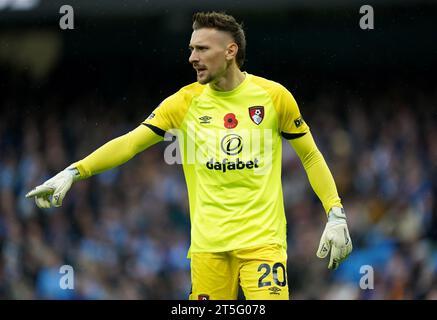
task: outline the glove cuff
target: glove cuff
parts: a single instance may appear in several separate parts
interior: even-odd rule
[[[342,220],[346,221],[346,217],[344,208],[338,207],[332,207],[328,214],[328,220],[329,222]]]
[[[73,179],[73,182],[75,182],[79,180],[80,178],[80,174],[79,170],[75,167],[70,166],[66,168],[65,171],[72,175]]]

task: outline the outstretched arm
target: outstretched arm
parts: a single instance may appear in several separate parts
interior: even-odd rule
[[[162,140],[163,138],[155,133],[149,128],[142,124],[125,135],[118,137],[108,142],[80,161],[73,163],[70,167],[76,168],[80,174],[80,180],[110,169],[121,165],[129,160],[137,154]]]
[[[108,142],[83,159],[71,165],[53,177],[29,192],[25,197],[35,197],[35,201],[38,207],[43,208],[48,208],[52,206],[58,207],[62,205],[63,198],[67,192],[71,187],[72,183],[80,179],[84,179],[91,176],[121,165],[129,160],[137,154],[163,139],[163,138],[155,133],[145,125],[140,125],[135,129],[124,135],[114,139]]]

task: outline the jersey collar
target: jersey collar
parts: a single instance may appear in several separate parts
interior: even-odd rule
[[[250,81],[251,76],[248,72],[243,72],[245,75],[245,79],[236,87],[232,90],[228,91],[219,91],[212,89],[210,85],[208,83],[207,88],[207,92],[212,95],[216,96],[225,97],[231,96],[237,94],[243,90],[248,84]]]

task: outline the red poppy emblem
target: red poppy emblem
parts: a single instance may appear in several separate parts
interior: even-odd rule
[[[251,119],[254,123],[258,125],[263,121],[264,115],[264,107],[262,106],[252,106],[254,107],[249,107],[249,114]]]
[[[224,126],[229,129],[235,128],[238,124],[238,120],[236,119],[235,114],[231,113],[229,113],[224,116]]]

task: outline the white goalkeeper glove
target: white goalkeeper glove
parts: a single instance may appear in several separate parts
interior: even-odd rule
[[[331,250],[330,260],[328,267],[330,269],[337,269],[341,262],[345,260],[348,257],[352,250],[352,242],[349,233],[346,220],[346,216],[343,208],[337,207],[333,207],[329,212],[328,217],[328,221],[323,232],[317,252],[317,256],[322,259],[326,257]]]
[[[60,207],[67,192],[70,188],[73,182],[77,181],[79,179],[80,175],[79,171],[75,168],[68,167],[51,178],[35,188],[26,194],[27,198],[35,197],[36,205],[40,208]]]

